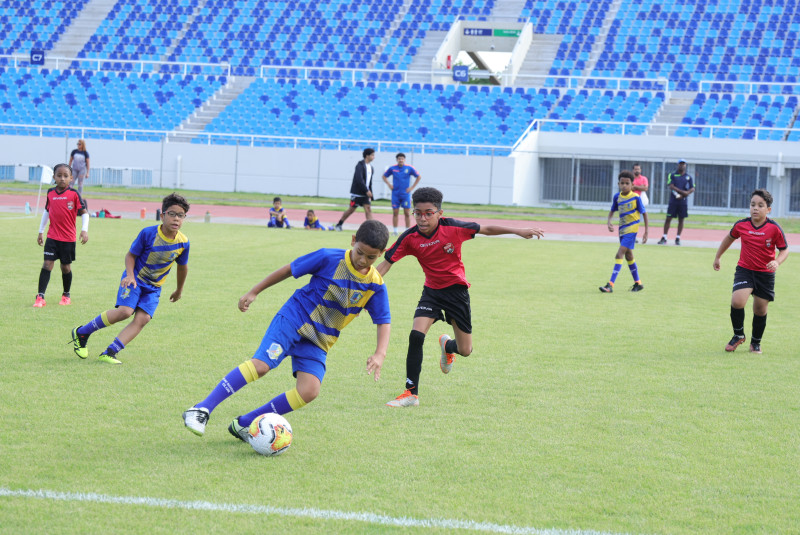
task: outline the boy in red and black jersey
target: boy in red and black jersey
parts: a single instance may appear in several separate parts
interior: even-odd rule
[[[388,272],[392,264],[409,255],[416,257],[425,275],[423,291],[415,313],[406,360],[407,375],[404,393],[387,403],[391,407],[418,406],[418,386],[423,356],[423,347],[426,334],[435,321],[442,320],[453,325],[455,340],[444,334],[438,339],[441,350],[440,367],[443,373],[449,373],[457,354],[468,356],[472,351],[472,332],[469,287],[461,257],[461,244],[478,234],[489,235],[515,234],[526,239],[543,236],[543,230],[536,228],[515,228],[491,225],[482,226],[473,222],[466,222],[442,217],[442,193],[434,188],[421,188],[413,192],[413,214],[417,225],[404,231],[385,254],[385,260],[376,268],[383,277]]]
[[[745,341],[744,326],[745,313],[744,308],[751,294],[754,296],[753,309],[752,335],[750,349],[754,353],[761,353],[761,340],[765,329],[768,303],[774,300],[774,289],[775,273],[779,265],[785,261],[789,252],[784,233],[778,224],[766,216],[770,213],[773,199],[770,193],[762,189],[757,189],[751,194],[750,217],[736,222],[728,235],[721,241],[712,267],[719,272],[721,256],[737,239],[741,238],[741,249],[739,261],[735,272],[730,316],[734,332],[734,336],[724,349],[732,352]],[[775,249],[779,251],[776,257]]]
[[[73,177],[72,169],[66,164],[55,165],[53,173],[56,186],[47,190],[46,203],[41,222],[37,241],[40,246],[44,245],[44,262],[40,272],[37,295],[33,306],[39,308],[44,307],[46,303],[44,297],[48,285],[55,260],[59,260],[62,274],[63,292],[59,305],[71,305],[70,293],[72,278],[71,263],[75,260],[76,240],[76,218],[81,215],[82,221],[80,237],[82,245],[88,241],[88,231],[89,217],[87,205],[79,192],[70,187]],[[49,224],[46,240],[44,238],[44,228]]]

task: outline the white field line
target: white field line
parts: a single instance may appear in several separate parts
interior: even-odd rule
[[[78,493],[41,490],[11,489],[0,486],[0,497],[26,498],[70,502],[82,502],[141,506],[159,508],[189,510],[197,510],[256,515],[274,515],[278,516],[355,522],[410,528],[458,529],[494,533],[529,535],[620,535],[607,532],[589,530],[540,528],[450,519],[418,519],[406,517],[393,517],[371,513],[360,513],[310,508],[290,508],[259,505],[216,503],[205,501],[185,501],[148,497],[120,496],[92,493]]]

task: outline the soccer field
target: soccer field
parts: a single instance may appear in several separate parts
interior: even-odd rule
[[[598,292],[611,272],[616,245],[478,237],[463,248],[471,290],[475,348],[471,357],[459,357],[448,376],[438,367],[438,335],[451,330],[437,322],[426,339],[419,408],[391,409],[383,404],[403,391],[407,339],[424,276],[412,258],[397,263],[386,277],[394,322],[390,348],[379,383],[365,373],[365,361],[375,347],[375,329],[366,313],[349,325],[331,352],[322,392],[312,404],[286,416],[295,431],[294,445],[282,456],[265,459],[227,433],[230,420],[294,386],[288,362],[223,402],[212,415],[204,438],[184,429],[181,412],[204,397],[229,370],[251,357],[274,313],[305,279],[290,279],[262,293],[246,315],[237,310],[238,298],[273,270],[318,247],[349,247],[351,234],[188,222],[182,229],[191,241],[189,273],[182,300],[169,304],[176,273],[170,273],[155,318],[120,355],[123,366],[102,365],[96,358],[122,327],[121,323],[93,334],[89,342],[90,358],[81,362],[71,350],[70,329],[112,307],[126,252],[144,221],[93,219],[88,244],[77,246],[71,307],[57,306],[62,284],[58,266],[53,270],[45,309],[32,309],[42,257],[34,218],[3,218],[0,300],[3,309],[0,384],[0,533],[359,533],[458,532],[615,534],[790,533],[800,527],[800,362],[797,343],[800,273],[793,254],[780,270],[760,355],[722,350],[731,335],[728,302],[738,251],[726,252],[720,273],[712,269],[714,249],[640,246],[635,251],[645,291],[630,294],[631,276],[624,268],[613,295]],[[752,313],[748,304],[745,326],[749,338]]]

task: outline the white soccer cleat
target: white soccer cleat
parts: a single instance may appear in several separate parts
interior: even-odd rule
[[[451,371],[453,364],[455,360],[455,353],[447,353],[445,348],[447,342],[451,339],[448,335],[444,334],[440,336],[439,341],[441,349],[440,368],[443,373],[447,374]]]
[[[192,407],[183,412],[184,424],[189,430],[196,435],[201,436],[204,434],[209,417],[209,412],[207,409],[200,407]]]
[[[402,407],[419,406],[419,400],[418,395],[411,394],[410,390],[406,390],[396,398],[386,403],[387,406],[394,407]]]

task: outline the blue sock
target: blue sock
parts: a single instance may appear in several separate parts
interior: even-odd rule
[[[275,413],[281,415],[291,412],[293,410],[288,401],[285,393],[281,393],[266,404],[248,413],[238,417],[239,425],[247,427],[251,424],[254,419],[260,415],[267,413]]]
[[[248,383],[239,366],[228,373],[202,402],[196,404],[195,406],[206,408],[210,413],[223,401],[240,389]]]
[[[633,261],[629,261],[628,263],[631,274],[633,278],[634,282],[640,282],[637,265],[636,266],[635,260]]]
[[[77,333],[81,335],[89,335],[101,329],[110,325],[107,316],[107,311],[102,313],[88,323],[78,328]]]
[[[115,354],[120,352],[125,347],[123,343],[116,337],[114,340],[103,353],[108,354]]]
[[[622,265],[622,259],[617,259],[614,266],[610,280],[610,283],[613,285],[621,269]]]

